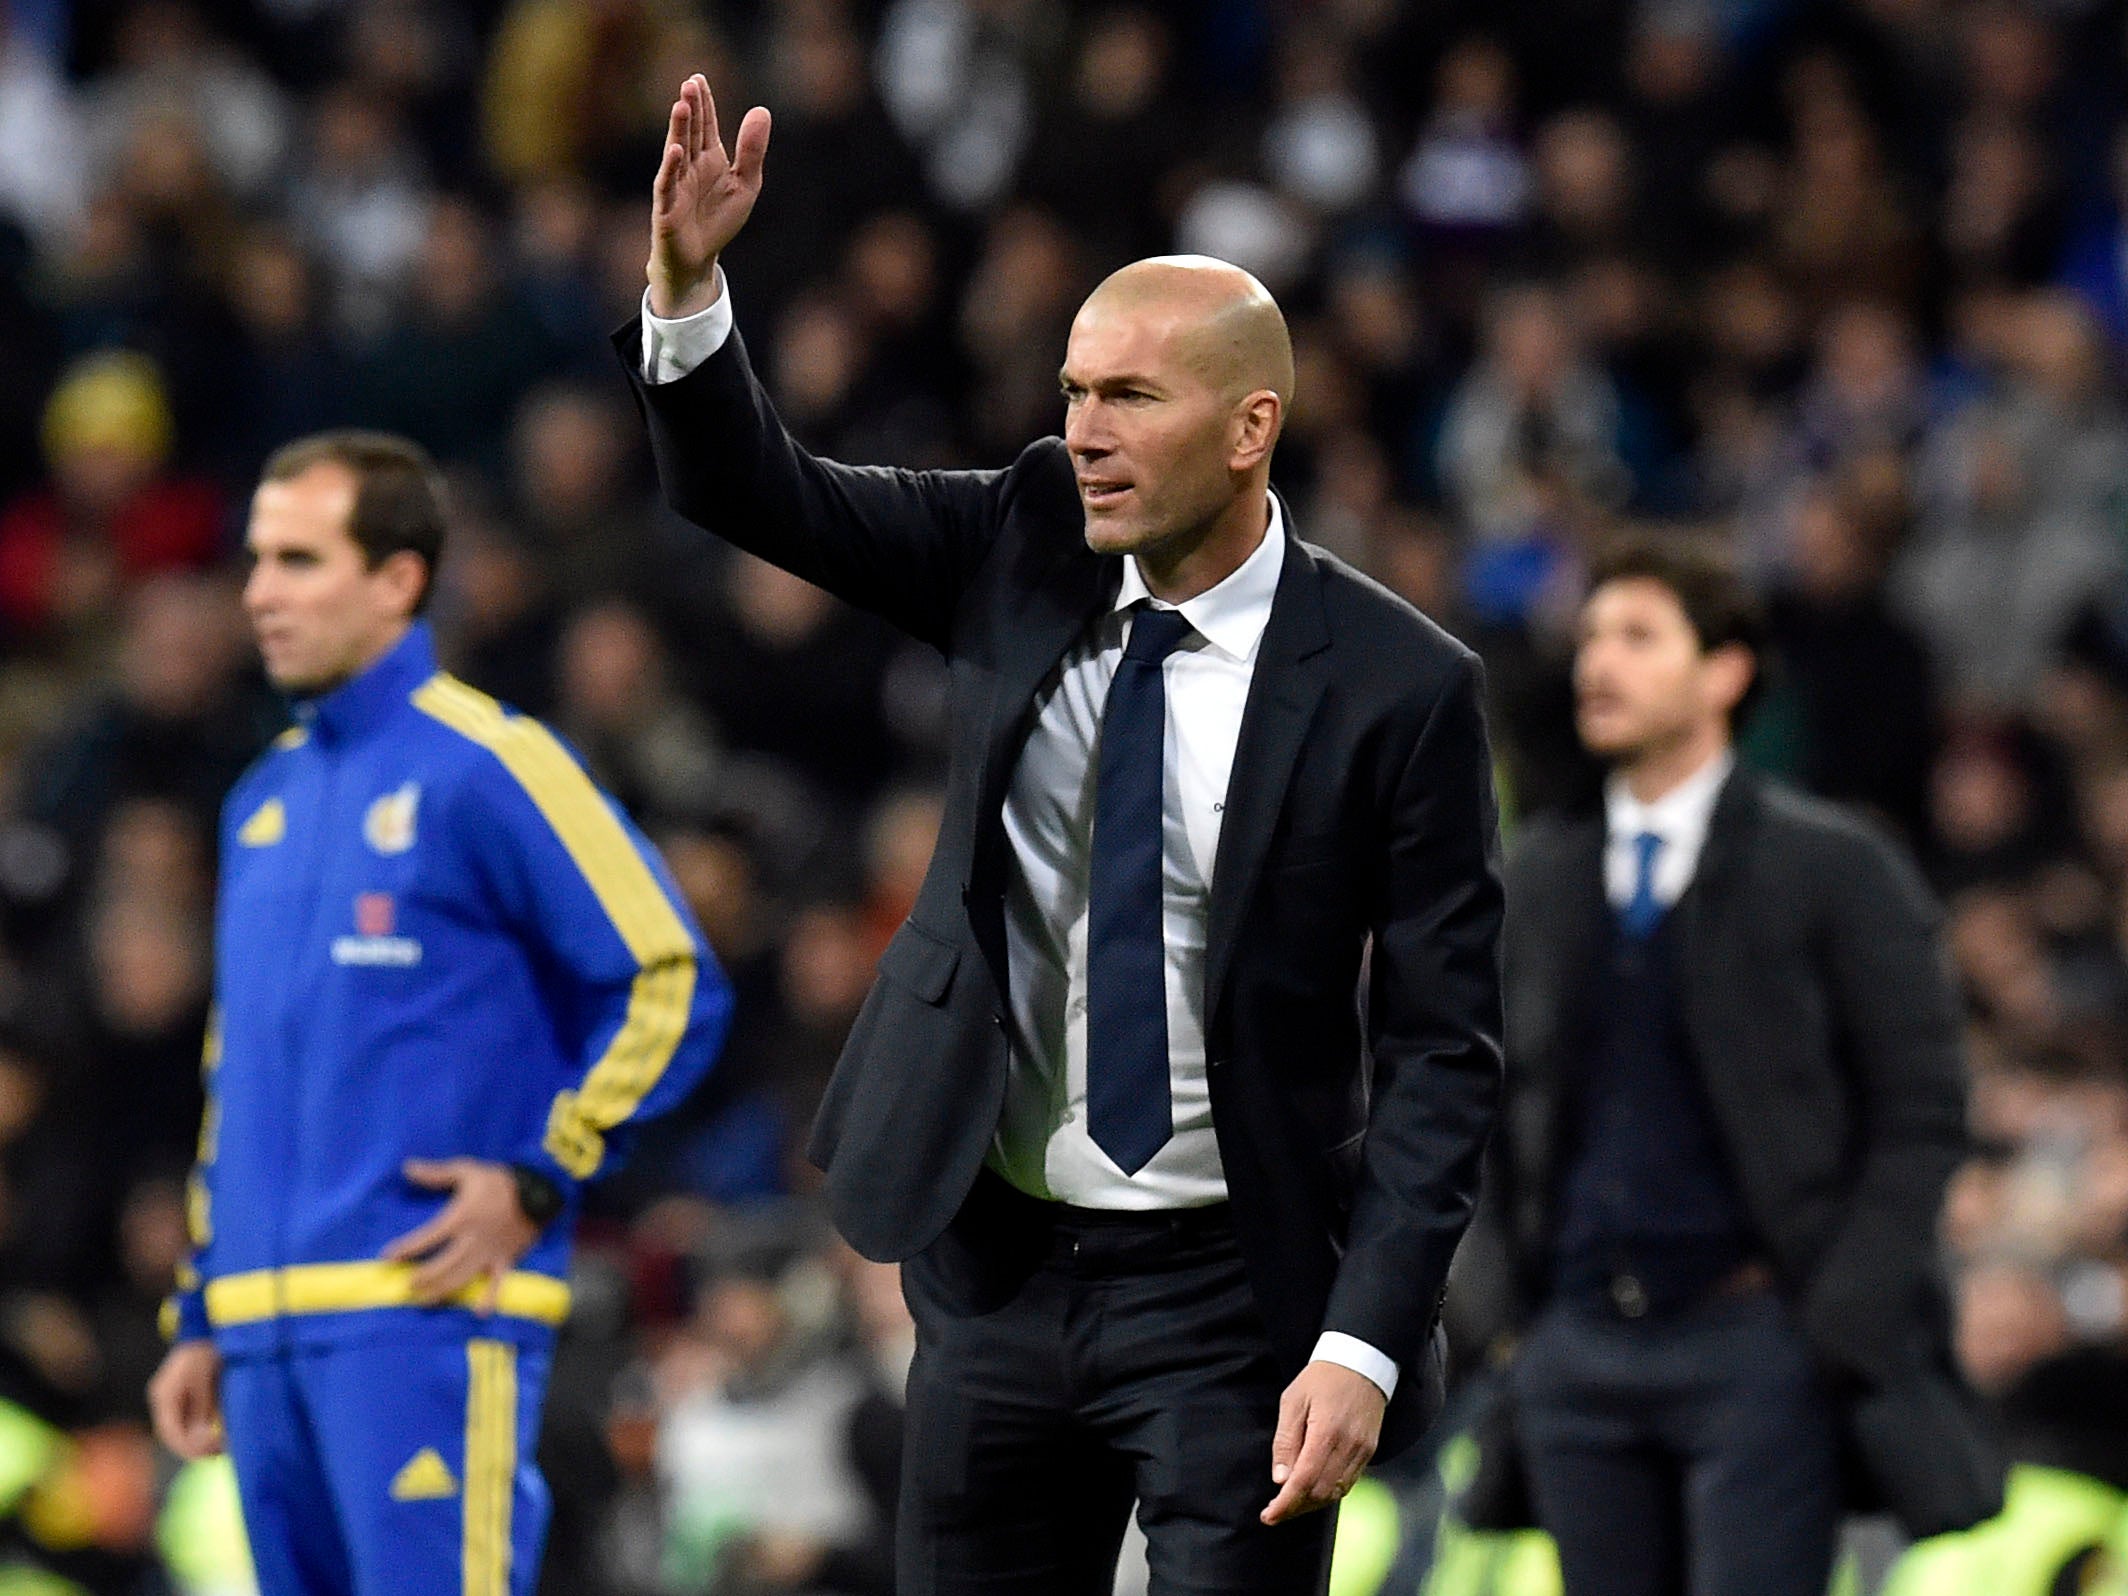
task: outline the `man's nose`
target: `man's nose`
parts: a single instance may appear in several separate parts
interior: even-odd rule
[[[1076,456],[1096,457],[1107,452],[1110,446],[1107,440],[1105,425],[1100,421],[1094,404],[1088,400],[1068,411],[1064,436],[1069,451]]]

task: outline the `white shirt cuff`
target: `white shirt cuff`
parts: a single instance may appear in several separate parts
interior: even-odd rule
[[[1320,1335],[1311,1360],[1333,1363],[1363,1375],[1380,1389],[1387,1400],[1394,1397],[1399,1375],[1397,1363],[1368,1343],[1345,1333],[1326,1331]]]
[[[660,318],[651,312],[646,288],[641,313],[644,381],[654,385],[679,380],[704,363],[721,348],[735,326],[729,286],[718,266],[718,296],[707,308],[690,316],[674,319]]]

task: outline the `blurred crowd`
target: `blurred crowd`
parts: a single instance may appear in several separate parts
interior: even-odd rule
[[[1202,250],[1255,270],[1288,309],[1300,378],[1275,477],[1302,530],[1404,594],[1486,655],[1509,817],[1589,801],[1599,779],[1574,746],[1566,668],[1584,557],[1620,527],[1656,524],[1733,547],[1769,603],[1778,647],[1746,757],[1873,814],[1912,845],[1940,889],[1969,1004],[1975,1150],[1945,1213],[1966,1366],[2002,1408],[2018,1455],[2128,1486],[2128,5],[2116,0],[1275,0],[0,0],[0,1415],[27,1414],[47,1468],[0,1467],[0,1563],[34,1562],[97,1594],[241,1588],[183,1523],[141,1422],[159,1300],[181,1250],[211,940],[214,815],[221,792],[286,718],[252,664],[239,601],[242,523],[259,463],[288,437],[337,423],[404,431],[447,464],[458,508],[436,619],[451,668],[561,729],[659,841],[742,997],[724,1066],[598,1200],[543,1447],[558,1502],[548,1588],[596,1595],[885,1590],[906,1324],[892,1276],[836,1248],[809,1203],[802,1133],[882,945],[912,902],[936,829],[942,691],[935,659],[800,582],[714,547],[661,510],[606,335],[640,303],[650,181],[675,85],[701,69],[723,108],[774,108],[767,192],[726,264],[740,324],[794,432],[844,460],[995,467],[1061,419],[1054,374],[1073,309],[1106,270],[1148,252]]]

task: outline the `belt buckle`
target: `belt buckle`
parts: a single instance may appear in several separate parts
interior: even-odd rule
[[[1627,1272],[1613,1276],[1609,1286],[1609,1295],[1612,1305],[1621,1316],[1630,1319],[1639,1319],[1647,1313],[1649,1305],[1644,1287],[1636,1277]]]

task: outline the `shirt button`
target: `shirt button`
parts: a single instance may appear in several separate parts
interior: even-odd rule
[[[1075,1123],[1077,1116],[1075,1111],[1067,1109],[1063,1113],[1061,1117],[1061,1123],[1067,1125]]]
[[[1083,1018],[1088,1010],[1088,1001],[1083,997],[1076,997],[1071,1000],[1067,1007],[1067,1013],[1070,1018],[1075,1019]]]

